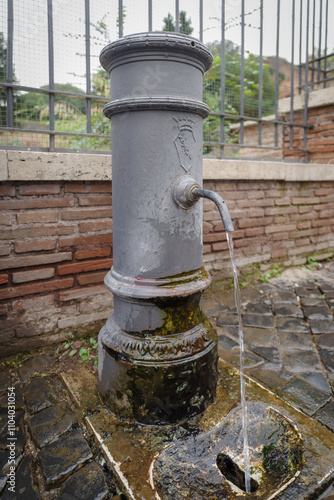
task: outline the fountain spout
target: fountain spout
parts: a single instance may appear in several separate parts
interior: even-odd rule
[[[233,233],[234,229],[231,217],[229,211],[225,202],[221,196],[214,192],[209,190],[198,188],[193,189],[193,196],[196,197],[206,198],[209,199],[215,203],[219,211],[224,227],[225,231]]]
[[[200,188],[196,181],[191,177],[186,175],[180,178],[175,185],[174,190],[174,200],[179,206],[185,210],[187,210],[193,206],[200,198],[205,198],[209,199],[215,203],[219,211],[224,227],[225,231],[230,232],[234,231],[232,220],[226,204],[222,197],[213,191]]]

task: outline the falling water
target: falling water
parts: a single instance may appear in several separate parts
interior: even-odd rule
[[[245,394],[244,364],[244,347],[243,332],[241,316],[241,299],[236,266],[234,254],[233,241],[231,233],[227,231],[226,234],[232,264],[234,280],[235,302],[238,315],[240,347],[240,384],[241,396],[242,418],[243,446],[245,477],[245,487],[246,493],[251,493],[250,468],[250,464],[248,440],[247,421],[247,406]]]

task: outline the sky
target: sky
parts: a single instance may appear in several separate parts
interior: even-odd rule
[[[16,77],[22,85],[38,87],[48,83],[48,61],[47,0],[14,0],[14,60]],[[84,0],[53,0],[55,82],[60,83],[71,83],[85,89],[85,60],[84,55],[85,47]],[[108,41],[114,41],[118,36],[117,20],[118,14],[118,0],[90,0],[91,30],[91,73],[99,68],[98,54]],[[148,27],[148,0],[122,0],[125,8],[124,34],[147,31]],[[245,50],[259,54],[259,0],[245,0]],[[204,0],[204,25],[203,42],[207,43],[221,40],[221,0]],[[277,0],[264,0],[264,13],[263,52],[265,56],[276,55],[276,24]],[[291,50],[292,28],[291,16],[292,0],[280,0],[281,20],[279,34],[279,56],[291,61]],[[226,10],[226,24],[225,37],[239,46],[241,42],[240,16],[241,10],[241,0],[225,0]],[[170,13],[175,17],[175,0],[153,0],[153,30],[162,30],[164,18]],[[185,10],[191,19],[194,30],[192,35],[199,38],[199,0],[179,0],[180,10]],[[310,1],[310,48],[312,40],[313,5],[316,5],[315,14],[315,46],[319,46],[319,10],[320,0]],[[296,0],[295,45],[294,55],[295,63],[299,63],[299,40],[300,0]],[[7,33],[7,0],[0,0],[0,31]],[[304,11],[302,27],[302,60],[305,60],[306,46],[305,32],[306,26]],[[107,36],[103,37],[94,26],[98,21],[103,19],[107,26]],[[332,52],[334,47],[334,32],[329,23],[328,42],[329,51]],[[329,0],[329,19],[334,19],[334,0]],[[320,41],[324,47],[325,31],[323,28]],[[323,19],[326,1],[323,0]]]

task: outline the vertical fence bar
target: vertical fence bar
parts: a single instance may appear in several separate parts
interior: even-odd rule
[[[119,38],[123,37],[123,0],[118,0],[118,30]]]
[[[49,68],[49,89],[54,91],[54,51],[53,28],[53,11],[52,0],[47,0],[48,29],[48,46]],[[55,147],[55,135],[51,132],[55,130],[55,120],[54,109],[55,97],[54,93],[49,93],[49,125],[50,133],[49,140],[50,138],[49,147],[50,151],[54,151]]]
[[[180,31],[180,27],[179,10],[179,0],[175,0],[175,20],[176,18],[175,27],[176,32],[178,32]]]
[[[244,68],[245,62],[244,58],[245,40],[245,0],[242,0],[241,5],[241,60],[240,83],[240,144],[243,145],[244,143]]]
[[[304,115],[304,149],[307,150],[307,131],[308,107],[308,100],[309,90],[308,75],[309,65],[308,61],[309,39],[309,26],[310,4],[310,0],[307,0],[306,24],[306,43],[305,66],[305,92]]]
[[[312,32],[312,55],[311,74],[311,84],[312,90],[314,87],[314,67],[315,61],[314,63],[315,55],[315,27],[316,7],[316,0],[313,0],[313,13]]]
[[[14,23],[13,0],[8,0],[7,5],[8,10],[7,25],[8,34],[7,45],[6,75],[6,81],[9,85],[13,83],[13,45]],[[7,120],[6,126],[9,128],[13,128],[14,124],[13,117],[13,87],[7,87],[7,99],[6,122]]]
[[[153,21],[152,23],[153,11],[152,4],[152,0],[148,0],[148,31],[152,31]]]
[[[278,148],[278,110],[279,90],[279,50],[280,38],[279,34],[280,28],[280,0],[277,0],[277,13],[276,36],[276,50],[275,73],[275,147]]]
[[[86,94],[91,95],[91,79],[90,56],[90,4],[89,0],[85,0],[85,30],[86,62]],[[91,99],[86,97],[86,129],[87,133],[91,133],[92,129],[91,128]]]
[[[260,37],[259,60],[259,95],[258,100],[259,104],[258,109],[258,116],[259,120],[258,127],[258,145],[261,146],[262,144],[262,109],[263,87],[263,0],[260,0]]]
[[[302,80],[302,33],[303,13],[303,0],[300,0],[300,23],[299,30],[300,28],[299,37],[299,81],[298,85],[299,89],[299,94],[301,94]]]
[[[321,54],[321,50],[322,42],[321,44],[322,38],[322,12],[323,2],[324,1],[320,0],[319,13],[319,32],[318,51],[318,56],[317,75],[317,81],[319,82],[321,78],[321,59],[320,61]]]
[[[293,149],[293,136],[294,128],[293,130],[294,112],[294,44],[295,38],[294,34],[295,26],[295,0],[292,0],[292,15],[291,38],[291,79],[290,102],[290,138],[289,149]]]
[[[221,69],[220,67],[221,75],[221,111],[220,134],[220,140],[221,144],[220,153],[221,158],[225,157],[224,156],[225,130],[224,131],[225,123],[225,66],[226,62],[225,43],[225,0],[222,0],[221,27]]]
[[[329,3],[328,5],[328,0],[326,0],[325,17],[325,42],[324,40],[325,46],[324,53],[325,57],[324,62],[324,80],[325,78],[324,84],[324,88],[328,87],[327,86],[326,77],[327,79],[327,54],[328,34],[328,9]]]
[[[203,0],[200,0],[199,3],[199,38],[202,43],[203,41]]]

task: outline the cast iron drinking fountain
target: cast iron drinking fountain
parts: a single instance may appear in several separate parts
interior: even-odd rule
[[[99,393],[112,415],[107,433],[109,446],[107,455],[126,494],[132,499],[235,498],[274,498],[295,485],[302,469],[302,439],[296,424],[287,416],[283,416],[284,405],[265,390],[249,383],[248,426],[252,479],[246,487],[243,457],[244,445],[241,429],[242,414],[239,392],[239,373],[218,360],[217,333],[201,310],[201,295],[210,284],[210,278],[202,264],[202,204],[199,198],[208,197],[218,205],[226,231],[233,232],[233,225],[224,201],[214,193],[202,189],[202,140],[203,120],[209,113],[209,107],[201,101],[203,76],[212,63],[212,54],[201,42],[191,37],[174,33],[150,32],[126,36],[104,47],[100,57],[102,66],[111,74],[111,101],[104,108],[105,115],[111,119],[112,141],[112,174],[114,263],[104,282],[114,296],[114,312],[99,334]],[[305,492],[299,484],[294,495],[298,499],[298,491]]]

